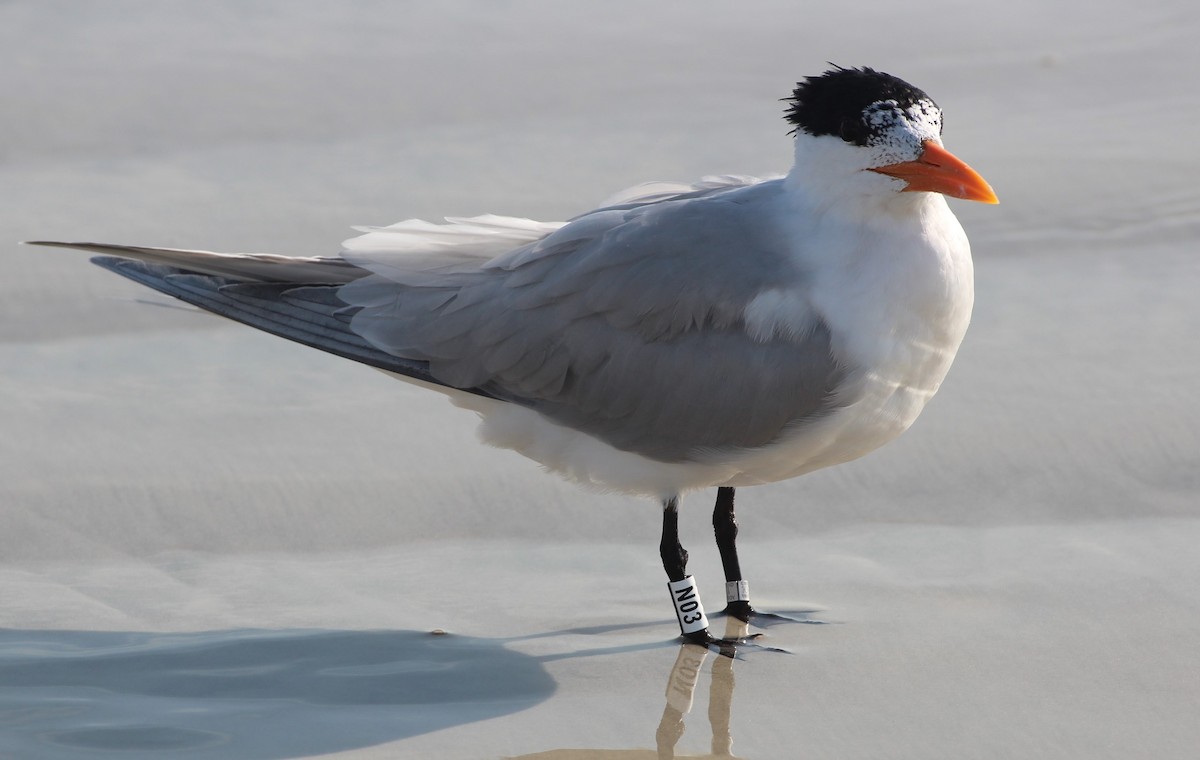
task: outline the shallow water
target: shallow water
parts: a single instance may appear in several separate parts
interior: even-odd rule
[[[657,507],[633,499],[578,491],[512,454],[477,446],[470,416],[375,372],[176,307],[63,251],[12,247],[0,295],[0,756],[62,758],[113,756],[469,758],[699,756],[729,744],[737,757],[1192,757],[1199,742],[1200,474],[1199,327],[1200,150],[1194,138],[1197,11],[1183,2],[1104,7],[1065,1],[987,7],[862,5],[810,8],[784,2],[557,5],[526,3],[127,3],[8,2],[0,6],[0,38],[11,64],[0,68],[0,237],[98,240],[299,254],[329,253],[354,225],[489,212],[562,219],[637,181],[785,170],[790,152],[777,98],[828,61],[886,69],[925,87],[947,111],[946,144],[993,183],[1002,205],[954,204],[977,254],[977,308],[970,334],[940,395],[903,439],[859,462],[738,495],[743,561],[760,606],[828,624],[771,626],[762,642],[789,652],[750,651],[735,661],[680,650],[660,574]],[[720,590],[721,568],[711,544],[706,493],[686,500],[680,530],[711,612]]]

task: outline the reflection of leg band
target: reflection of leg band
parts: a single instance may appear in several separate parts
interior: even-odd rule
[[[680,647],[676,662],[671,672],[666,692],[667,704],[681,715],[685,715],[692,709],[694,693],[700,671],[709,653],[707,649],[697,645],[685,644]]]
[[[744,601],[749,601],[748,581],[742,580],[730,581],[726,583],[726,596],[727,602]]]
[[[668,584],[682,633],[687,634],[701,631],[708,628],[708,621],[703,609],[693,576],[685,576],[682,580],[669,582]]]

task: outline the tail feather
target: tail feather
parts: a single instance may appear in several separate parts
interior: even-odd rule
[[[28,245],[58,247],[87,251],[173,267],[191,272],[228,278],[239,281],[344,284],[371,273],[339,257],[292,257],[261,253],[219,253],[208,251],[83,242],[27,241]]]
[[[101,256],[91,259],[95,264],[141,284],[214,313],[275,335],[363,364],[435,385],[446,386],[432,376],[428,362],[396,356],[379,350],[351,329],[351,320],[358,307],[349,306],[337,297],[338,284],[318,285],[289,282],[245,282],[225,276],[203,273],[168,265],[114,256]],[[463,391],[489,398],[496,397],[481,388],[458,388]]]

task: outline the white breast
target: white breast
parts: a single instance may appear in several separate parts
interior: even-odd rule
[[[829,231],[823,237],[837,242],[837,257],[824,252],[798,249],[814,259],[804,263],[815,279],[807,297],[830,329],[834,350],[851,371],[838,394],[844,405],[826,418],[800,426],[779,444],[743,454],[738,464],[739,473],[724,484],[747,485],[782,480],[863,456],[897,437],[911,425],[943,381],[965,333],[973,304],[973,269],[967,237],[940,195],[921,194],[916,214],[888,219],[844,236]]]
[[[747,307],[746,321],[749,340],[775,333],[802,335],[811,327],[812,305],[829,329],[834,350],[851,372],[838,393],[845,405],[821,420],[805,422],[776,444],[753,450],[716,452],[702,461],[664,463],[614,448],[595,438],[555,423],[526,408],[436,387],[459,405],[481,415],[480,436],[488,444],[517,451],[566,478],[586,486],[666,498],[685,491],[720,485],[743,486],[777,481],[857,458],[893,439],[909,427],[942,382],[966,330],[973,301],[973,275],[967,239],[940,195],[922,200],[923,211],[906,225],[884,224],[866,231],[857,223],[852,236],[823,235],[823,240],[837,240],[838,255],[800,263],[815,276],[803,296],[806,305],[798,306],[786,291],[769,290]]]

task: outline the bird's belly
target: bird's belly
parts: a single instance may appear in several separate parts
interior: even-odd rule
[[[559,424],[529,408],[479,396],[388,372],[399,380],[431,389],[447,397],[454,405],[478,413],[480,420],[479,437],[487,445],[514,451],[536,462],[544,468],[584,487],[666,499],[687,491],[723,484],[739,473],[740,451],[698,461],[662,462],[628,451],[619,450],[595,437]]]
[[[516,451],[569,480],[592,488],[666,498],[686,491],[722,485],[745,486],[776,482],[858,458],[900,436],[915,420],[943,380],[958,344],[941,347],[915,343],[894,347],[888,360],[847,380],[839,393],[843,401],[834,411],[818,419],[801,420],[775,442],[759,448],[716,451],[691,461],[663,462],[615,448],[594,437],[556,423],[530,409],[437,386],[428,386],[449,396],[455,405],[475,411],[481,416],[480,438],[487,444]]]
[[[854,460],[893,440],[909,428],[938,389],[948,370],[957,346],[956,341],[950,347],[915,343],[898,346],[888,360],[852,379],[841,391],[844,401],[837,409],[820,419],[801,422],[773,444],[745,453],[738,463],[739,473],[722,485],[743,486],[780,481],[826,467]]]
[[[925,393],[906,388],[885,388],[875,388],[862,400],[787,436],[779,442],[746,454],[738,465],[740,472],[724,485],[743,486],[774,482],[799,476],[818,469],[854,460],[895,439],[914,422],[928,397]]]
[[[533,411],[514,405],[473,398],[458,401],[482,414],[481,438],[491,445],[511,449],[576,483],[596,488],[666,498],[682,492],[721,485],[748,486],[785,480],[825,467],[856,459],[896,438],[911,425],[937,387],[917,387],[873,374],[858,379],[853,401],[819,420],[805,422],[776,442],[756,449],[715,452],[698,460],[668,463],[649,459],[632,452],[618,450],[593,437],[552,422]]]

